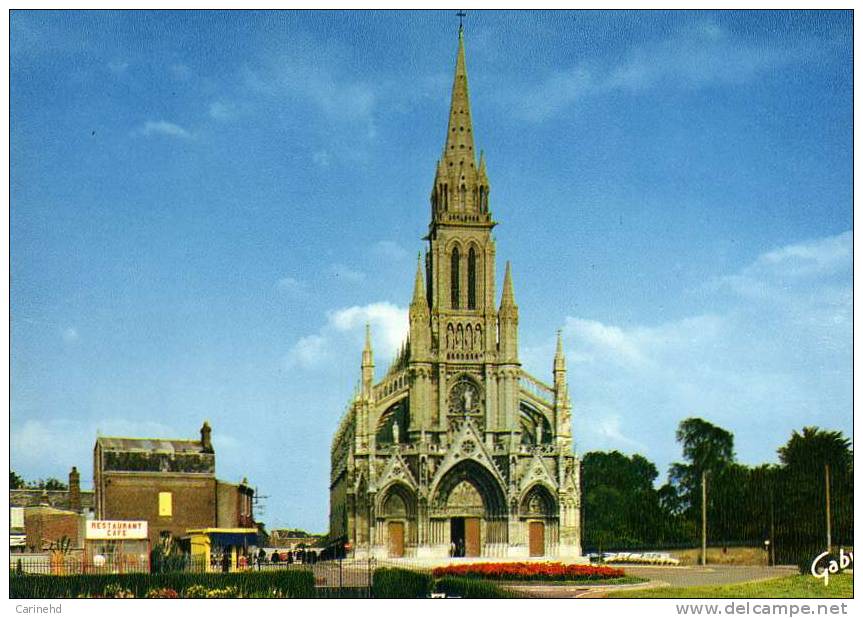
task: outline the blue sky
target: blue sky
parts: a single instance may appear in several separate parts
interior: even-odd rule
[[[245,476],[267,496],[267,525],[326,529],[330,438],[358,379],[363,324],[372,322],[378,372],[383,372],[404,333],[415,263],[428,222],[428,196],[445,132],[458,25],[451,12],[127,12],[20,12],[11,15],[11,455],[13,468],[26,478],[64,477],[75,464],[89,480],[95,435],[195,437],[204,418],[212,423],[219,477],[236,482]],[[471,12],[466,22],[466,45],[475,137],[488,158],[500,282],[505,259],[511,260],[520,315],[521,357],[527,370],[549,382],[556,329],[562,328],[570,371],[576,450],[614,449],[645,454],[664,472],[681,455],[673,434],[679,420],[696,414],[735,432],[738,458],[746,463],[772,462],[793,429],[812,424],[852,433],[852,81],[851,12],[591,12]]]

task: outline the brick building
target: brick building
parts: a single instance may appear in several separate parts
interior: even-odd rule
[[[37,552],[47,549],[53,544],[57,544],[65,537],[69,539],[73,549],[82,548],[84,536],[83,531],[86,519],[95,517],[95,492],[80,489],[80,475],[75,466],[70,470],[68,488],[59,490],[50,490],[34,488],[14,489],[10,490],[10,507],[13,517],[12,532],[18,548]]]
[[[191,529],[222,527],[239,528],[254,527],[252,512],[253,491],[245,479],[239,485],[219,481],[215,475],[215,453],[212,445],[210,425],[204,422],[198,440],[98,437],[94,449],[94,475],[96,518],[113,520],[147,520],[150,542],[154,544],[161,538],[168,536],[181,538]]]

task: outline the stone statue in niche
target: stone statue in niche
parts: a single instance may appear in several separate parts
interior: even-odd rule
[[[397,421],[393,421],[392,431],[393,443],[398,445],[399,441],[399,426]]]
[[[472,382],[466,379],[462,379],[453,386],[450,395],[450,413],[455,415],[466,416],[480,413],[480,400],[478,387]]]

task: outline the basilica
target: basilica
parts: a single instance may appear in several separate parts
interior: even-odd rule
[[[543,557],[573,558],[580,556],[580,491],[579,462],[572,449],[570,400],[567,391],[566,364],[559,335],[550,384],[541,381],[522,370],[518,352],[518,311],[511,269],[507,261],[499,304],[496,289],[496,258],[489,184],[485,158],[475,151],[463,35],[460,27],[455,71],[444,151],[438,161],[430,197],[430,221],[424,260],[418,261],[409,313],[409,337],[382,380],[376,382],[371,332],[367,329],[361,364],[361,386],[347,408],[332,441],[330,489],[330,538],[358,558]]]

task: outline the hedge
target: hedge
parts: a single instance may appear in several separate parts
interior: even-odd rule
[[[181,596],[188,590],[190,594],[199,597],[209,591],[213,593],[207,596],[218,596],[230,588],[233,596],[249,598],[253,597],[312,598],[316,597],[313,572],[309,570],[233,573],[165,573],[93,574],[60,576],[52,575],[10,575],[10,598],[54,599],[58,598],[103,597],[121,597],[144,598],[152,591],[173,590]]]
[[[426,598],[432,592],[433,580],[429,574],[400,568],[379,568],[374,571],[372,583],[372,593],[375,598]]]
[[[437,592],[442,592],[449,596],[470,599],[518,598],[519,595],[503,589],[494,583],[485,581],[462,577],[456,577],[449,576],[439,579],[436,583],[436,588]]]

